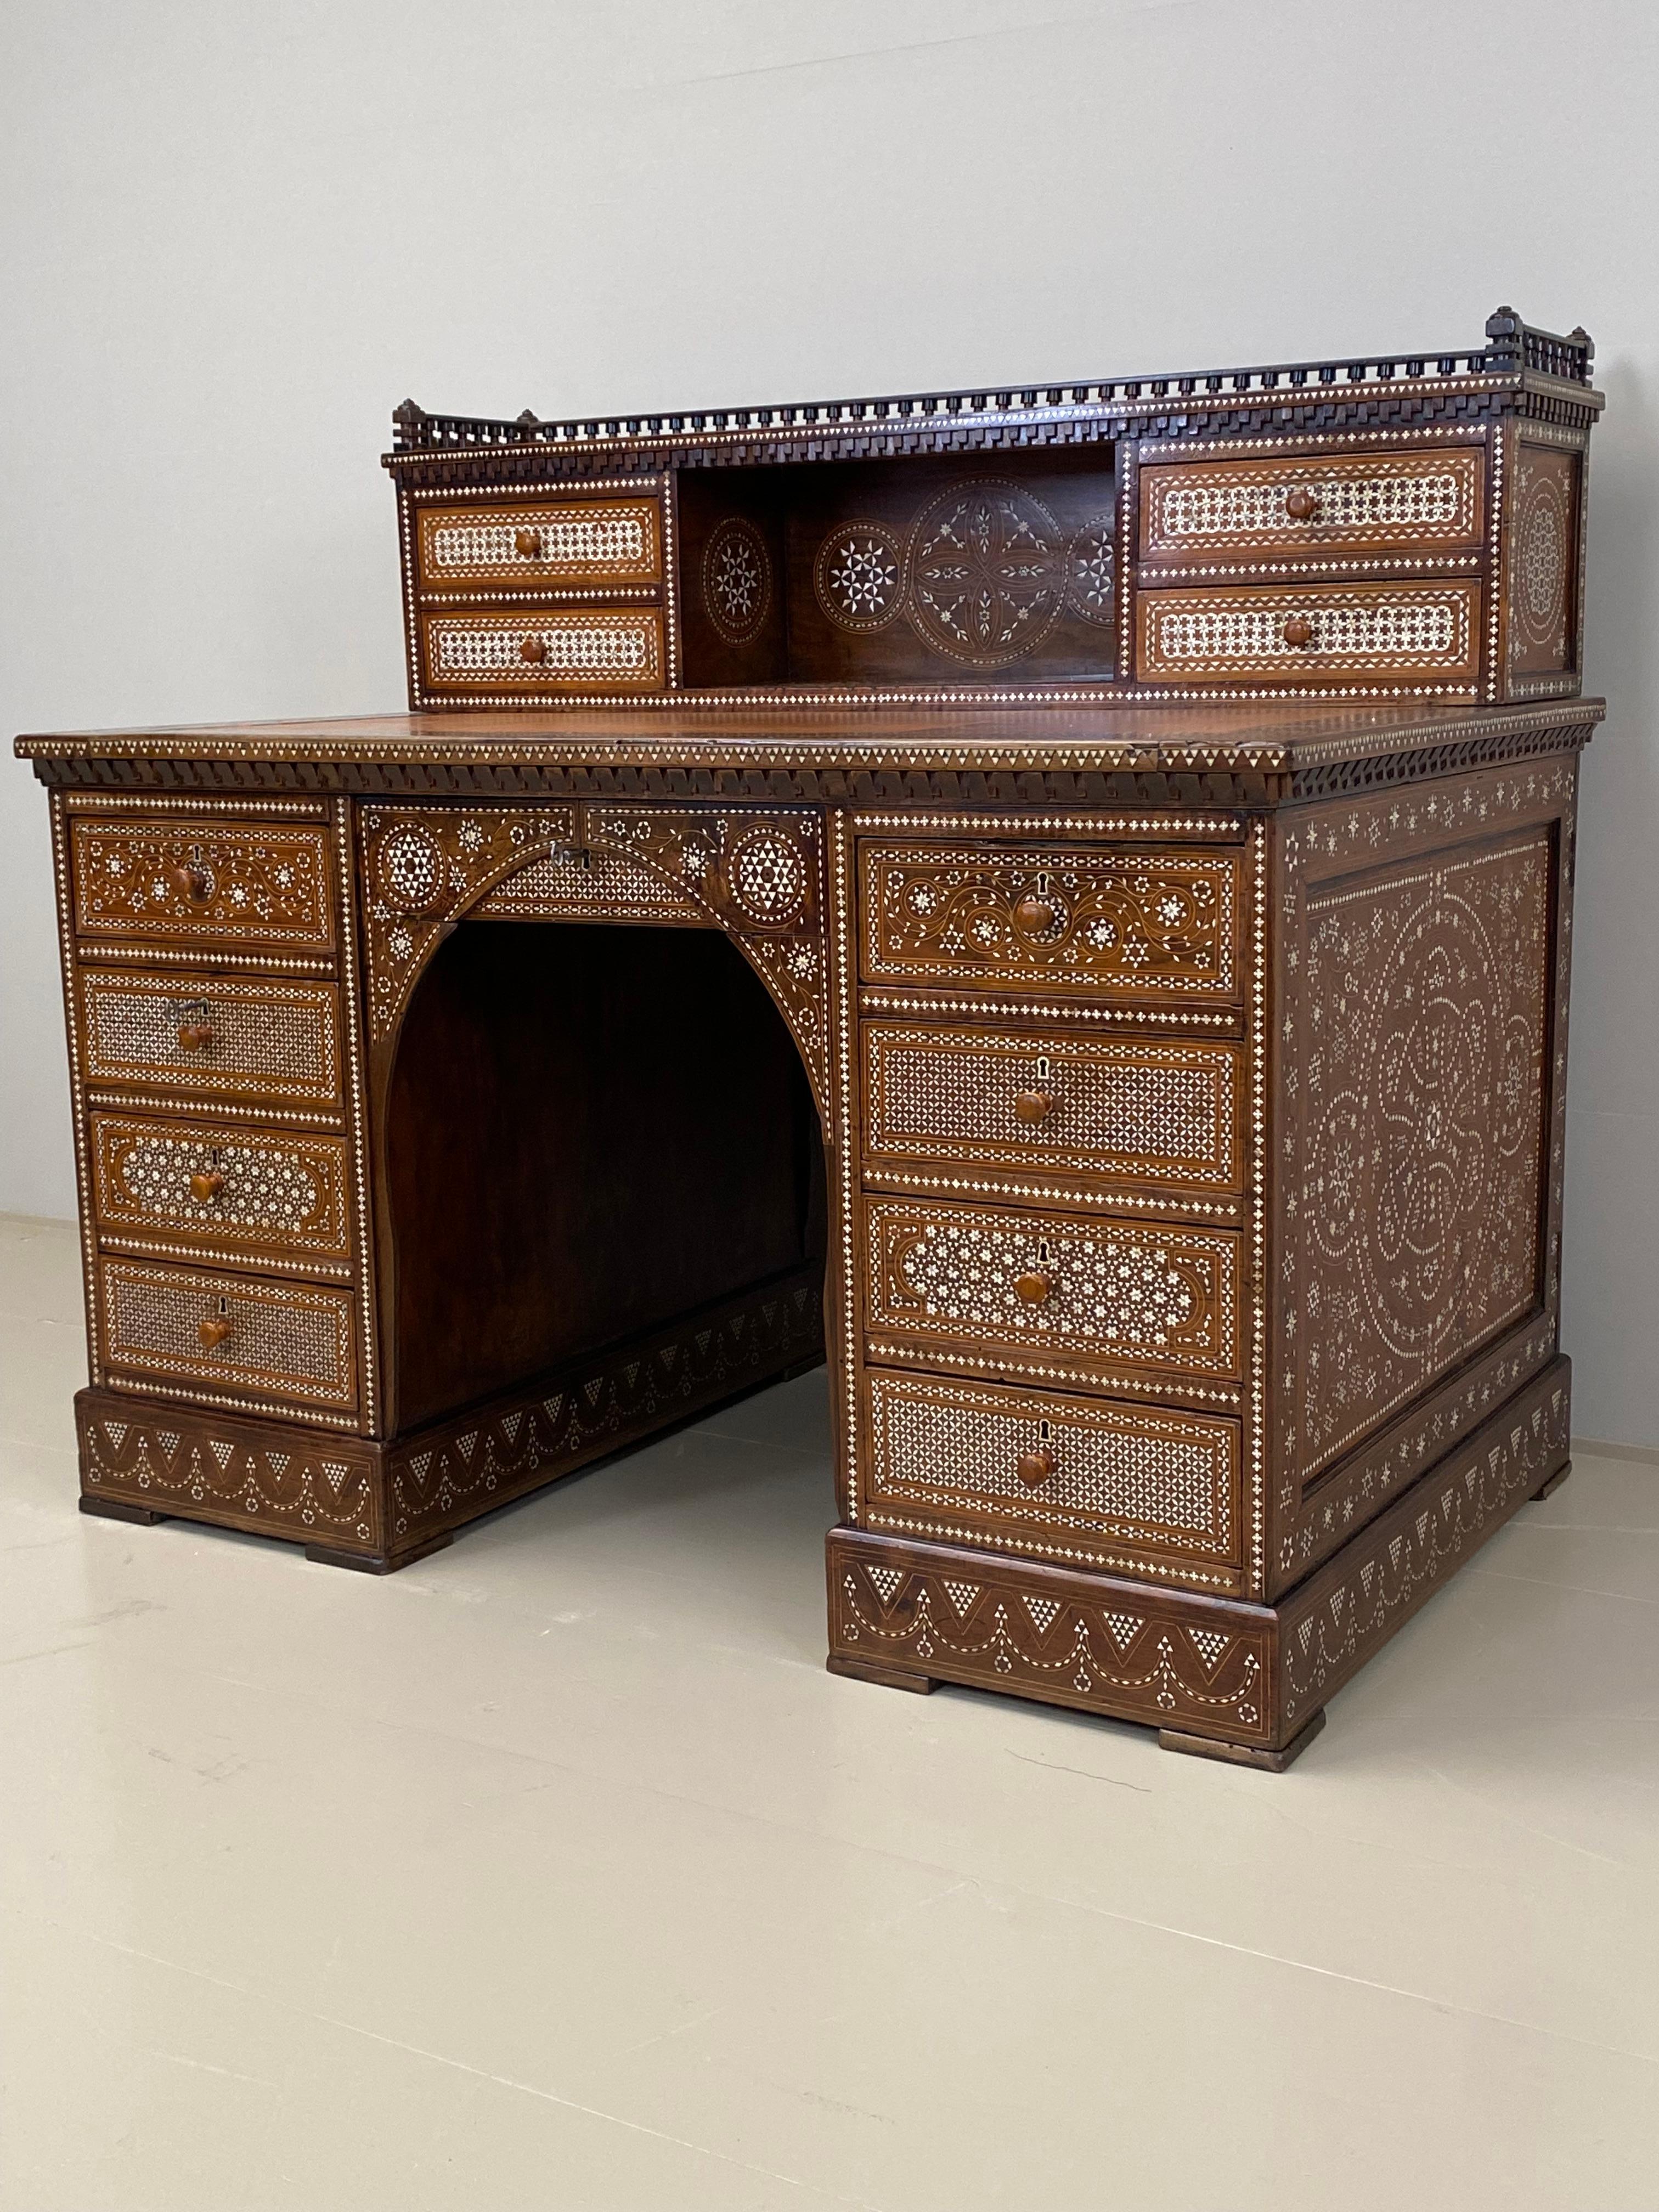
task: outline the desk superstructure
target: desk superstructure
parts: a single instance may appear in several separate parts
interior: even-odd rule
[[[313,1557],[386,1571],[507,1500],[828,1352],[841,1513],[828,1540],[831,1668],[903,1687],[957,1680],[1155,1723],[1170,1745],[1279,1767],[1310,1739],[1329,1695],[1507,1516],[1565,1470],[1570,1390],[1557,1320],[1577,757],[1602,710],[1578,696],[1590,349],[1498,313],[1478,353],[602,423],[487,422],[399,409],[396,451],[411,712],[379,719],[21,738],[52,799],[93,1373],[76,1404],[85,1510],[139,1520],[185,1516],[301,1541]]]

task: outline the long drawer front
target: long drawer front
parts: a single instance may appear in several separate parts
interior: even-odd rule
[[[1108,1038],[1050,1030],[1029,1035],[866,1020],[862,1029],[866,1175],[905,1181],[922,1168],[989,1167],[1142,1190],[1149,1185],[1181,1194],[1238,1191],[1243,1182],[1239,1117],[1243,1086],[1241,1048],[1224,1042]]]
[[[234,1259],[258,1259],[300,1268],[322,1261],[345,1264],[351,1251],[346,1147],[342,1139],[326,1135],[94,1112],[89,1121],[95,1209],[100,1236],[119,1240],[180,1243]]]
[[[1232,681],[1317,685],[1373,677],[1431,684],[1446,693],[1472,689],[1477,678],[1480,647],[1480,586],[1474,582],[1330,585],[1310,587],[1253,586],[1212,590],[1145,589],[1137,597],[1138,674],[1147,684],[1211,684]]]
[[[1231,851],[900,842],[866,839],[860,845],[860,968],[866,983],[918,983],[1109,996],[1130,1001],[1229,1002],[1239,997],[1238,856]]]
[[[1090,1370],[1107,1382],[1164,1378],[1178,1389],[1188,1377],[1238,1377],[1240,1238],[1237,1232],[876,1197],[865,1201],[869,1328],[895,1340],[872,1346],[872,1356],[968,1364],[981,1371],[1053,1374],[1056,1369]]]
[[[333,1109],[340,1103],[342,1085],[338,996],[333,983],[301,980],[241,979],[198,974],[154,975],[87,968],[79,971],[74,987],[83,1077],[93,1088],[157,1089],[182,1095]]]
[[[1146,1572],[1237,1570],[1239,1558],[1239,1432],[1237,1422],[1194,1413],[871,1370],[867,1382],[871,1449],[866,1526],[1079,1564]]]
[[[659,584],[663,574],[659,502],[652,496],[623,499],[580,499],[473,505],[432,504],[417,509],[416,532],[416,572],[422,593],[447,593],[476,590],[635,589]]]
[[[1340,556],[1430,558],[1480,550],[1485,521],[1485,450],[1479,447],[1440,446],[1426,450],[1387,453],[1187,460],[1147,464],[1139,471],[1139,559],[1143,563],[1178,564]]]
[[[70,828],[74,923],[78,935],[231,949],[313,952],[331,950],[335,936],[326,833],[323,827],[181,815],[135,821],[77,816]]]
[[[661,688],[665,672],[663,616],[657,607],[624,610],[526,610],[511,612],[423,612],[419,618],[424,683],[431,692],[466,696],[570,692],[647,692]]]
[[[106,1258],[100,1261],[101,1355],[106,1367],[114,1374],[192,1385],[260,1400],[346,1412],[357,1404],[357,1378],[352,1301],[344,1290]]]

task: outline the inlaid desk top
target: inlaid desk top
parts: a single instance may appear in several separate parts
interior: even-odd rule
[[[103,781],[145,781],[145,764],[166,763],[188,783],[192,765],[210,770],[212,782],[257,784],[259,765],[292,769],[296,787],[361,788],[360,770],[511,769],[547,774],[551,789],[563,772],[588,767],[673,776],[783,775],[800,782],[799,797],[851,797],[860,776],[1049,775],[1240,779],[1236,792],[1218,785],[1216,797],[1289,798],[1327,787],[1316,779],[1346,764],[1401,759],[1394,773],[1435,773],[1425,755],[1451,744],[1464,762],[1515,755],[1564,727],[1594,726],[1606,713],[1603,701],[1579,698],[1481,707],[1391,702],[1364,708],[1271,703],[1205,709],[1147,707],[848,710],[823,705],[796,708],[632,713],[626,709],[426,713],[25,735],[15,744],[46,784],[74,783],[95,762]]]

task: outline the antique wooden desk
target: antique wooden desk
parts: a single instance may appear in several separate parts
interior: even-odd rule
[[[897,1686],[961,1681],[1156,1723],[1167,1744],[1278,1767],[1309,1741],[1328,1697],[1500,1522],[1565,1471],[1570,1388],[1556,1329],[1577,757],[1601,709],[1577,697],[1590,350],[1498,313],[1473,354],[594,424],[396,417],[411,713],[378,719],[23,738],[53,808],[92,1371],[77,1406],[84,1510],[140,1521],[179,1515],[301,1541],[313,1559],[390,1571],[505,1501],[825,1353],[832,1368],[841,1517],[828,1539],[831,1668]]]

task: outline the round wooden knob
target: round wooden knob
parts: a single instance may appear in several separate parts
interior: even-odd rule
[[[229,1317],[217,1316],[204,1320],[199,1325],[198,1338],[204,1351],[211,1352],[224,1343],[231,1336],[233,1325]]]
[[[539,664],[545,660],[547,650],[545,642],[540,636],[531,635],[522,638],[519,648],[519,657],[522,662]]]
[[[1285,499],[1286,515],[1292,520],[1304,521],[1316,519],[1320,503],[1317,495],[1312,489],[1304,486],[1297,486],[1288,490]]]
[[[1283,637],[1286,645],[1297,648],[1307,647],[1314,642],[1314,624],[1308,616],[1297,614],[1287,617],[1283,626]]]
[[[175,890],[181,896],[197,902],[204,901],[210,896],[210,882],[205,871],[194,863],[179,863],[168,870],[168,877]]]
[[[515,533],[514,544],[516,551],[520,556],[532,559],[539,556],[542,549],[541,535],[538,531],[526,527],[520,527]]]
[[[1013,1110],[1017,1119],[1023,1123],[1035,1125],[1046,1120],[1054,1110],[1056,1101],[1053,1094],[1044,1090],[1025,1090],[1016,1094],[1013,1103]]]
[[[1058,1461],[1051,1449],[1044,1444],[1021,1455],[1017,1462],[1016,1473],[1022,1484],[1030,1488],[1039,1487],[1058,1472]]]
[[[1016,1295],[1024,1304],[1039,1305],[1047,1301],[1054,1287],[1051,1277],[1037,1269],[1021,1273],[1014,1280],[1013,1288]]]
[[[220,1195],[225,1186],[225,1178],[222,1173],[215,1169],[192,1174],[188,1182],[192,1197],[199,1203],[210,1203]]]
[[[1053,927],[1057,918],[1055,908],[1050,901],[1039,896],[1028,894],[1018,901],[1014,908],[1014,918],[1022,929],[1033,933],[1041,933]]]
[[[204,1023],[181,1024],[178,1031],[178,1042],[180,1049],[186,1052],[205,1051],[212,1042],[213,1032],[209,1025]]]

